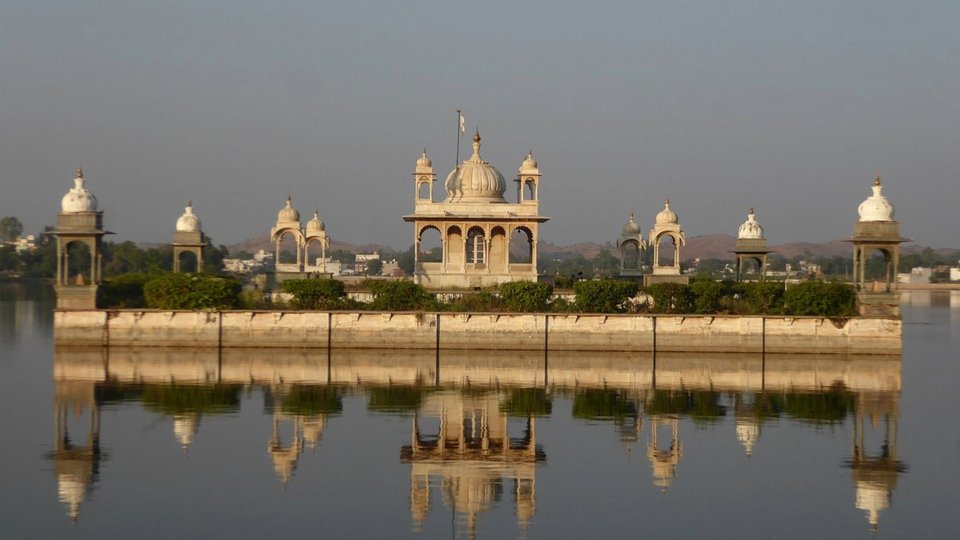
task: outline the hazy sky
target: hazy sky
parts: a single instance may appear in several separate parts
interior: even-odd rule
[[[704,1],[612,2],[403,0],[390,2],[334,1],[1,1],[0,13],[0,216],[17,215],[30,233],[55,222],[61,196],[71,187],[74,169],[81,164],[117,239],[170,242],[175,221],[190,197],[207,233],[218,243],[233,243],[269,230],[289,191],[305,223],[316,206],[333,239],[354,243],[379,242],[405,249],[412,241],[412,227],[400,218],[413,210],[412,169],[422,147],[427,147],[439,175],[438,192],[455,159],[456,109],[463,109],[470,133],[479,124],[485,157],[510,180],[531,147],[543,172],[540,212],[553,218],[541,230],[541,239],[560,244],[614,240],[632,209],[646,232],[668,195],[688,236],[735,232],[752,204],[772,243],[846,238],[878,171],[907,236],[933,246],[960,246],[960,1]]]

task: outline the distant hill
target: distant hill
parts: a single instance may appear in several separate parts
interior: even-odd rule
[[[250,238],[236,244],[226,246],[231,254],[243,251],[253,254],[262,249],[266,251],[272,252],[274,248],[273,243],[271,242],[269,233],[263,233],[263,234]],[[389,250],[389,247],[381,244],[368,244],[356,245],[334,240],[332,240],[328,251],[341,249],[353,253],[370,253],[374,251],[380,251]]]

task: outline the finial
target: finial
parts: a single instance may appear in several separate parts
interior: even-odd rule
[[[315,208],[314,213],[314,217],[318,217],[318,215],[319,213],[317,208]]]
[[[84,178],[83,170],[82,167],[78,166],[76,172],[76,177],[79,178]]]
[[[665,207],[669,208],[670,200],[670,199],[668,196],[665,201]]]
[[[427,150],[425,146],[423,149],[422,155],[423,157],[427,157]]]
[[[879,172],[878,174],[877,172],[874,184],[876,186],[880,186],[881,184],[881,180]]]
[[[479,134],[479,131],[478,126],[475,130],[475,134],[473,140],[475,141],[473,142],[479,143],[481,140],[481,138]]]
[[[754,214],[754,208],[751,206],[748,211],[748,214]]]
[[[192,207],[192,199],[189,199],[187,205],[187,207]]]
[[[531,158],[533,157],[532,150],[531,148],[529,151],[528,149],[528,157]]]
[[[290,206],[292,201],[292,198],[290,194],[288,193],[286,198],[286,202],[287,206]]]
[[[631,209],[629,216],[629,221],[632,222],[634,221],[635,216],[633,211]]]

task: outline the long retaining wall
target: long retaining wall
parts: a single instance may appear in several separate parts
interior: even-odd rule
[[[297,347],[302,348],[499,350],[535,350],[676,352],[691,351],[728,352],[898,354],[902,349],[902,324],[901,319],[860,317],[839,321],[818,317],[747,316],[555,314],[326,312],[306,311],[232,311],[210,312],[135,310],[59,310],[55,312],[55,339],[58,344],[105,346],[255,348]]]

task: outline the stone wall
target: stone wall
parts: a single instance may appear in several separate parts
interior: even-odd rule
[[[898,354],[902,348],[902,322],[899,318],[861,317],[840,321],[819,317],[710,316],[561,314],[328,312],[305,311],[236,311],[214,312],[136,310],[64,311],[55,312],[55,337],[57,344],[156,347],[272,348],[276,347],[378,349],[509,350],[680,352],[687,351],[732,352]]]

